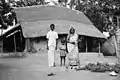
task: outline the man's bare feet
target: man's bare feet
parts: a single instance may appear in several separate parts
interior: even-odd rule
[[[49,72],[48,76],[52,76],[56,74],[50,73]]]

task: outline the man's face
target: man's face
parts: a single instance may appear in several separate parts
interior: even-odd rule
[[[52,31],[56,28],[54,26],[50,26],[50,28]]]

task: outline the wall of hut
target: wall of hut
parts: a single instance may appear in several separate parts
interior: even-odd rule
[[[79,35],[79,40],[78,44],[79,52],[99,52],[99,39],[94,38],[90,37],[84,36]],[[47,46],[47,40],[45,36],[44,37],[40,37],[30,38],[25,38],[25,51],[32,52],[33,53],[38,52],[42,50],[46,50]],[[58,47],[61,43],[61,39],[65,38],[68,36],[64,34],[65,35],[59,35],[58,43]]]

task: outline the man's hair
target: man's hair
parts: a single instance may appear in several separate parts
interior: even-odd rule
[[[56,25],[52,24],[49,26],[52,27],[52,26],[55,27],[55,26]]]

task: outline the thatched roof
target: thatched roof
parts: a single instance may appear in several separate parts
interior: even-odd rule
[[[106,38],[91,22],[82,12],[69,9],[64,7],[54,6],[36,6],[32,7],[20,8],[15,9],[17,16],[17,18],[20,22],[22,26],[24,37],[34,37],[45,36],[47,33],[49,29],[49,25],[53,23],[56,25],[56,31],[60,34],[64,34],[68,33],[69,29],[71,26],[75,27],[77,33],[81,35],[92,36],[90,37]]]

